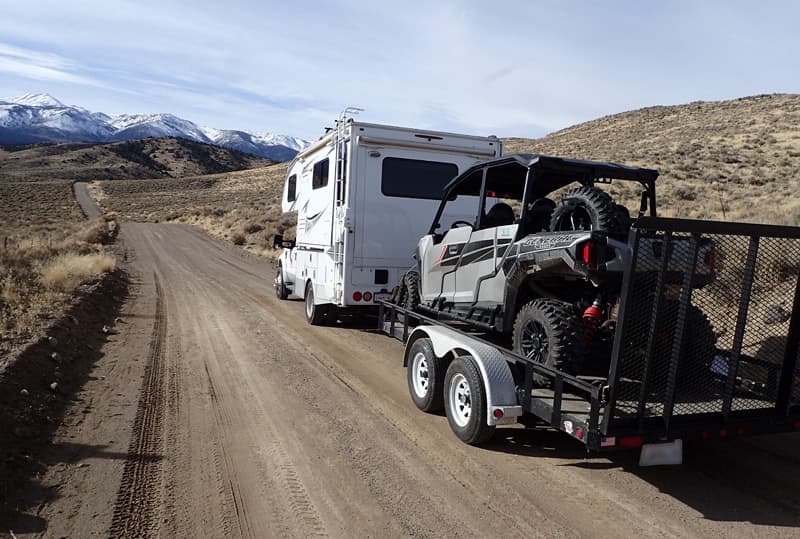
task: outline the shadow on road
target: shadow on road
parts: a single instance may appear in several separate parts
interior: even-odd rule
[[[18,533],[37,533],[47,531],[47,522],[31,512],[39,505],[58,496],[57,492],[42,485],[39,478],[51,467],[60,463],[69,464],[88,457],[123,459],[128,455],[105,451],[103,447],[93,447],[74,444],[51,444],[55,433],[63,421],[68,409],[77,402],[76,396],[91,376],[92,368],[103,355],[101,349],[107,338],[102,326],[112,326],[128,294],[128,278],[117,270],[96,288],[70,308],[49,333],[54,341],[43,339],[26,349],[0,378],[0,489],[0,534],[12,530]]]
[[[796,433],[727,441],[687,443],[684,452],[684,465],[641,468],[638,464],[639,450],[597,454],[587,453],[585,446],[560,432],[545,427],[529,429],[507,428],[498,430],[493,440],[483,449],[536,458],[550,458],[571,461],[560,465],[579,468],[587,472],[585,483],[565,487],[592,490],[592,471],[615,469],[635,475],[651,484],[660,491],[696,510],[709,520],[750,522],[756,524],[800,528],[800,434]]]

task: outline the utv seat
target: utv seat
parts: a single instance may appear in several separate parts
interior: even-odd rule
[[[532,234],[550,230],[551,216],[557,204],[552,200],[545,197],[537,199],[530,204],[527,211],[524,223],[522,223],[525,235]]]
[[[485,225],[481,228],[490,228],[499,226],[510,225],[514,223],[516,217],[514,211],[510,205],[502,202],[498,202],[488,212],[484,221]]]

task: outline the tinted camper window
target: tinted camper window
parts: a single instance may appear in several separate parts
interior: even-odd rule
[[[315,189],[325,187],[328,183],[329,161],[330,160],[326,159],[319,162],[314,165],[313,169],[312,188]]]
[[[296,200],[296,175],[293,175],[288,178],[287,197],[287,202],[292,202]]]
[[[384,159],[382,165],[381,191],[386,196],[412,198],[435,199],[441,199],[443,187],[459,173],[457,165],[450,163],[427,161],[389,157]]]

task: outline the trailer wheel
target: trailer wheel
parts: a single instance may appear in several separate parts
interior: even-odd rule
[[[276,295],[279,300],[283,300],[287,299],[290,292],[288,288],[285,285],[282,268],[282,265],[279,263],[277,267],[277,271],[276,276],[274,282],[275,287]]]
[[[583,349],[581,345],[579,319],[574,307],[568,303],[547,298],[541,298],[532,301],[523,306],[517,314],[513,329],[513,348],[516,353],[532,360],[563,371],[570,374],[577,374],[582,363]],[[550,378],[540,375],[534,375],[534,382],[539,385],[550,385]]]
[[[310,324],[316,326],[324,324],[329,306],[327,305],[315,305],[314,298],[313,284],[309,281],[306,287],[305,298],[305,312],[307,320]]]
[[[444,398],[443,393],[445,370],[445,362],[443,358],[436,357],[430,339],[426,338],[421,338],[414,341],[410,348],[408,357],[407,378],[410,396],[415,405],[424,412],[439,412],[444,406]]]
[[[459,356],[451,362],[447,370],[444,383],[445,393],[445,411],[451,429],[459,439],[470,445],[477,445],[487,441],[494,435],[495,427],[487,425],[487,401],[485,388],[479,372],[471,356]]]

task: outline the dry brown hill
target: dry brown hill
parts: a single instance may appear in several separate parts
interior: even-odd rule
[[[661,175],[658,182],[659,204],[663,215],[800,225],[800,197],[796,194],[800,183],[800,95],[777,94],[751,97],[719,102],[699,102],[675,106],[656,106],[609,116],[561,130],[540,139],[505,139],[505,153],[529,152],[589,159],[607,160],[659,169]]]
[[[194,176],[221,173],[269,165],[272,161],[233,150],[173,137],[109,143],[68,143],[15,146],[0,146],[0,182],[44,181],[49,180],[107,180]]]

